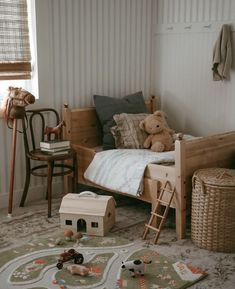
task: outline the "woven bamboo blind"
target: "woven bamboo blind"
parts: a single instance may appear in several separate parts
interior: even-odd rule
[[[27,79],[31,78],[31,58],[29,36],[28,20],[27,5],[27,0],[0,0],[0,80],[17,79]]]

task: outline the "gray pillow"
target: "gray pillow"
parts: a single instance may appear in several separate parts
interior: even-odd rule
[[[147,111],[144,100],[142,90],[133,94],[124,97],[120,99],[118,98],[114,98],[107,96],[94,95],[94,102],[97,114],[103,129],[103,150],[111,149],[115,148],[115,141],[111,132],[111,127],[115,125],[115,122],[113,118],[114,114],[129,113],[133,114],[142,113],[146,113]]]

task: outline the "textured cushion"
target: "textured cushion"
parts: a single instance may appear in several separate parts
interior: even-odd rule
[[[140,121],[144,119],[144,118],[149,115],[145,113],[137,114],[131,114],[121,113],[123,114],[115,115],[113,117],[117,125],[113,127],[112,126],[111,131],[114,137],[116,146],[118,148],[135,149],[139,149],[144,148],[143,144],[148,135],[147,134],[147,133],[140,129],[139,125]]]
[[[113,118],[114,114],[129,113],[134,114],[139,113],[143,113],[147,112],[142,92],[141,91],[130,95],[128,95],[120,99],[118,98],[114,98],[107,96],[94,95],[94,102],[96,109],[97,114],[102,126],[103,130],[103,149],[111,149],[115,148],[115,142],[112,134],[110,129],[115,125]]]

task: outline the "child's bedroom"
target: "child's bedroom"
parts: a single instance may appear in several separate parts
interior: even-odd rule
[[[235,43],[235,0],[0,0],[0,230],[0,289],[73,289],[77,288],[116,289],[233,289],[235,282]]]

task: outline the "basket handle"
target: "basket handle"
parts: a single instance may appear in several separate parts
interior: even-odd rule
[[[197,176],[193,175],[192,180],[192,186],[194,190],[195,188],[195,184],[196,178],[198,180],[200,184],[202,189],[202,193],[205,194],[206,193],[205,190],[205,185],[203,181],[204,180],[202,180]]]
[[[226,179],[231,179],[234,177],[225,171],[223,171],[221,172],[218,174],[217,174],[216,178],[219,179],[228,178]]]

